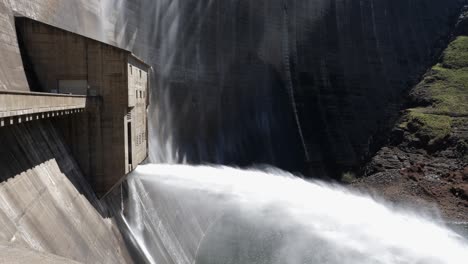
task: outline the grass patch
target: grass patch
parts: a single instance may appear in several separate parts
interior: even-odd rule
[[[434,66],[430,72],[426,76],[421,84],[427,89],[434,102],[432,109],[440,114],[455,115],[468,115],[468,36],[460,36],[450,43],[446,50],[445,50],[441,59],[441,62]]]
[[[349,184],[353,183],[356,179],[356,175],[352,172],[347,172],[343,173],[341,178],[341,182],[345,184]]]
[[[442,58],[442,63],[443,67],[447,68],[451,68],[458,69],[468,67],[468,36],[460,36],[450,43],[448,47],[444,52]]]
[[[412,131],[417,134],[421,137],[426,138],[430,140],[437,140],[442,139],[450,135],[452,126],[452,118],[448,116],[444,115],[432,114],[428,113],[424,113],[422,109],[410,109],[407,113],[405,117],[405,121],[400,125],[403,126],[410,131]]]
[[[414,108],[407,111],[399,125],[399,127],[408,131],[417,137],[429,143],[448,137],[453,132],[452,129],[464,125],[459,121],[464,119],[468,114],[468,37],[464,36],[460,36],[451,43],[444,52],[439,63],[434,66],[426,74],[422,82],[415,87],[416,94],[431,104],[426,107]]]
[[[468,115],[468,69],[450,69],[434,66],[430,74],[425,79],[429,79],[434,80],[429,83],[423,81],[426,90],[428,89],[430,97],[434,102],[431,107],[433,112],[436,112],[440,114],[455,115]]]

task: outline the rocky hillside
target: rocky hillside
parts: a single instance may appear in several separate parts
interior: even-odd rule
[[[466,12],[461,17],[451,43],[446,48],[437,64],[428,70],[421,82],[411,90],[408,100],[408,104],[401,117],[394,127],[389,143],[379,151],[365,169],[365,177],[352,184],[360,188],[372,189],[392,201],[421,205],[435,204],[439,206],[444,217],[453,220],[468,220],[468,33]]]

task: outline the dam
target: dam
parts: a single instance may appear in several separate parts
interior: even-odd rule
[[[2,224],[2,259],[14,261],[23,258],[12,251],[31,256],[24,261],[29,262],[35,258],[53,261],[57,255],[82,262],[117,263],[130,262],[130,257],[118,228],[105,205],[98,199],[116,186],[148,156],[148,144],[147,109],[149,102],[149,76],[150,66],[129,51],[20,15],[6,19],[13,24],[16,42],[8,45],[16,48],[16,57],[24,68],[22,77],[15,80],[17,85],[5,86],[0,92],[0,112],[2,172],[1,178],[4,183],[1,190]],[[12,47],[2,51],[11,52]],[[38,251],[51,253],[45,255]]]
[[[21,54],[24,65],[31,67],[25,71],[29,86],[40,92],[3,91],[0,99],[3,103],[1,113],[3,126],[47,118],[53,119],[58,125],[78,162],[81,169],[92,184],[96,193],[103,194],[108,191],[147,157],[147,117],[146,112],[148,104],[148,74],[149,66],[129,52],[55,27],[24,18],[16,18],[16,26],[21,45]],[[113,152],[112,156],[104,155],[105,150]]]
[[[466,148],[468,142],[465,79],[465,39],[468,35],[466,2],[457,0],[317,0],[241,0],[227,1],[193,0],[83,0],[75,1],[39,0],[0,0],[0,195],[0,263],[288,263],[383,263],[426,263],[443,264],[464,263],[467,257],[466,234],[450,227],[468,222]]]

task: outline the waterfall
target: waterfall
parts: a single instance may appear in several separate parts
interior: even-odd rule
[[[449,229],[435,216],[423,216],[406,209],[396,208],[368,196],[317,181],[308,181],[277,169],[257,170],[242,170],[234,168],[180,165],[158,165],[152,164],[138,167],[128,180],[128,199],[123,214],[138,242],[151,256],[147,257],[152,263],[196,263],[200,264],[215,263],[341,263],[359,264],[374,263],[399,263],[450,264],[465,263],[468,258],[468,241]]]

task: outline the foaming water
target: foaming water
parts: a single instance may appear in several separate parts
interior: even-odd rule
[[[151,254],[147,258],[156,263],[353,263],[401,263],[450,264],[465,263],[468,259],[468,245],[466,240],[446,227],[438,220],[419,216],[410,212],[393,208],[364,195],[355,194],[343,188],[329,185],[319,182],[309,182],[282,171],[271,169],[266,171],[237,169],[225,167],[196,167],[185,165],[151,165],[139,166],[129,180],[129,198],[124,211],[127,222],[140,247]]]

